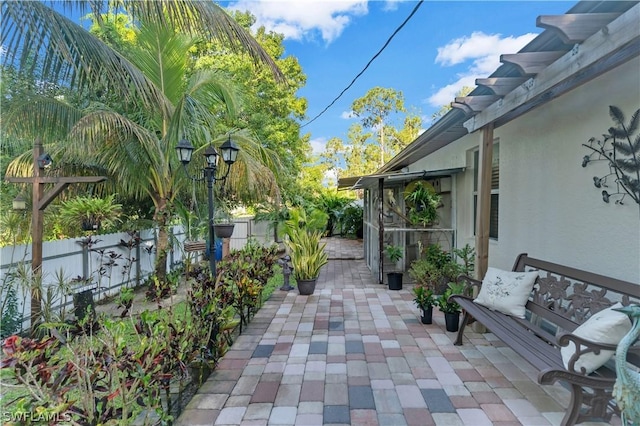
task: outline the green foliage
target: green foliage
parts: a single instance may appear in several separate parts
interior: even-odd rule
[[[471,277],[475,268],[475,249],[468,244],[467,243],[464,247],[460,248],[455,248],[453,251],[458,260],[462,262],[460,270],[460,274],[463,274]]]
[[[328,220],[328,215],[320,209],[313,207],[309,207],[308,210],[303,207],[296,207],[289,209],[289,218],[285,221],[284,232],[292,238],[292,234],[295,230],[304,229],[313,232],[318,232],[322,235],[326,228]]]
[[[341,223],[342,234],[353,237],[353,236],[361,238],[363,230],[363,210],[362,206],[352,203],[345,208]]]
[[[403,257],[404,253],[404,247],[400,246],[390,245],[386,245],[384,251],[389,260],[393,263],[397,263]]]
[[[435,291],[441,281],[443,276],[442,269],[425,258],[416,260],[412,263],[408,271],[409,274],[416,283],[418,285],[429,289]]]
[[[64,423],[85,424],[153,424],[170,422],[172,413],[165,396],[176,381],[183,390],[187,367],[197,363],[215,364],[232,342],[232,334],[240,322],[236,315],[247,310],[249,301],[252,314],[262,304],[264,285],[272,279],[278,246],[264,248],[253,242],[241,250],[232,252],[216,283],[203,268],[189,274],[190,284],[186,303],[154,311],[144,311],[137,318],[109,319],[103,316],[90,317],[86,323],[75,324],[61,323],[49,324],[51,337],[32,339],[11,336],[3,342],[2,369],[11,369],[11,374],[2,373],[3,384],[9,381],[28,391],[16,395],[17,401],[6,401],[3,387],[3,409],[10,413],[36,413],[58,419]],[[121,291],[119,303],[129,305],[133,294],[130,289]],[[269,285],[269,295],[277,281]]]
[[[447,290],[443,294],[438,297],[437,302],[440,310],[445,313],[456,313],[461,311],[460,305],[455,302],[451,302],[448,300],[451,295],[458,294],[463,294],[465,288],[463,283],[449,282]]]
[[[391,88],[373,87],[364,96],[353,101],[351,108],[361,121],[351,125],[348,131],[346,142],[336,137],[330,139],[322,156],[322,161],[330,169],[337,170],[340,177],[347,176],[360,176],[372,173],[417,137],[422,127],[421,113],[416,112],[405,115],[404,98],[402,93]],[[404,116],[403,125],[393,123]]]
[[[242,249],[233,251],[225,259],[218,263],[217,294],[224,306],[233,306],[235,311],[240,317],[240,326],[246,325],[262,303],[262,291],[269,278],[274,275],[273,267],[277,259],[277,244],[269,247],[263,247],[252,241]]]
[[[6,273],[3,277],[2,287],[0,293],[2,296],[2,305],[0,323],[0,339],[3,339],[20,330],[22,317],[18,309],[18,304],[17,291],[11,280],[9,280]]]
[[[417,285],[412,289],[414,296],[414,301],[419,308],[425,309],[436,304],[436,299],[431,288],[429,288],[423,285]]]
[[[352,203],[353,199],[344,195],[340,195],[334,190],[326,190],[321,193],[318,207],[327,214],[328,220],[326,230],[328,236],[332,236],[337,227],[339,232],[341,234],[341,227],[345,212],[345,209]]]
[[[289,208],[285,205],[268,204],[266,205],[259,205],[256,213],[254,217],[255,221],[268,221],[270,229],[272,229],[274,233],[274,241],[280,241],[280,237],[285,233],[284,229],[286,220],[289,219]]]
[[[55,415],[60,419],[87,424],[104,424],[113,419],[129,422],[136,418],[143,409],[155,410],[163,419],[162,406],[158,398],[164,382],[163,367],[163,357],[168,339],[151,339],[141,333],[136,333],[135,346],[127,344],[125,323],[103,319],[99,340],[91,334],[79,334],[75,338],[51,337],[33,339],[11,336],[3,342],[3,367],[11,367],[17,383],[29,389],[29,393],[9,407],[14,415],[20,413],[35,413]]]
[[[70,229],[85,229],[83,230],[96,229],[103,227],[109,229],[114,227],[118,223],[122,208],[120,204],[115,203],[115,195],[110,195],[104,198],[85,196],[79,196],[62,202],[59,213],[59,221],[66,227]]]
[[[431,225],[437,218],[437,209],[441,201],[441,196],[434,191],[426,182],[418,181],[412,191],[406,192],[404,196],[405,200],[410,207],[409,214],[409,218],[412,224],[420,224],[424,226]]]
[[[326,243],[320,243],[322,235],[322,231],[311,231],[299,228],[290,228],[289,239],[284,242],[288,249],[294,271],[293,273],[296,280],[306,280],[318,278],[321,267],[328,263],[328,257],[325,251]]]
[[[310,162],[308,154],[311,150],[309,142],[309,135],[300,135],[300,123],[306,114],[307,104],[305,99],[297,95],[298,90],[305,85],[306,77],[296,57],[285,54],[282,35],[274,32],[266,31],[264,27],[254,28],[256,18],[248,12],[230,11],[231,16],[255,39],[280,68],[288,84],[280,84],[267,68],[256,68],[254,61],[244,53],[230,50],[220,43],[207,40],[197,45],[195,69],[223,69],[235,83],[242,87],[243,96],[242,113],[231,122],[223,118],[225,126],[251,129],[264,146],[274,152],[280,161],[278,168],[272,169],[282,193],[297,192],[300,188],[296,178],[300,173],[306,171],[304,165]]]
[[[409,269],[409,274],[417,283],[430,289],[437,293],[444,291],[444,287],[450,282],[455,281],[460,274],[468,272],[470,262],[472,266],[474,251],[469,246],[454,252],[463,257],[464,264],[460,264],[452,258],[451,254],[442,249],[439,244],[432,244],[427,247],[423,256],[412,263]]]

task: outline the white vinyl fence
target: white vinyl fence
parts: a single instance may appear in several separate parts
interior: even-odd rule
[[[154,229],[142,231],[135,237],[125,233],[120,233],[46,242],[43,243],[42,282],[42,298],[45,309],[58,314],[64,311],[70,313],[73,302],[73,295],[89,289],[93,289],[93,297],[96,302],[106,297],[117,294],[122,287],[135,287],[145,282],[154,269],[156,250],[156,233]],[[29,326],[31,284],[31,244],[27,245],[0,247],[0,271],[2,318],[5,320],[11,300],[17,309],[18,321],[22,319],[23,328]],[[241,249],[250,238],[263,245],[273,245],[273,233],[268,222],[256,222],[251,218],[234,219],[235,226],[233,234],[230,239],[230,250]],[[204,253],[185,253],[183,249],[184,233],[181,226],[174,226],[172,230],[172,248],[168,256],[168,265],[169,271],[182,263],[186,256],[191,256],[191,262],[202,257]]]

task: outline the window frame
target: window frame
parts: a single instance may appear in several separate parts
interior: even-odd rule
[[[499,196],[500,166],[499,139],[493,140],[492,161],[492,186],[490,194],[491,199],[490,216],[490,222],[489,239],[495,241],[499,240]],[[472,196],[473,208],[473,235],[476,236],[477,220],[477,202],[478,188],[479,156],[479,148],[475,148],[472,153],[473,157],[473,170],[474,176]]]

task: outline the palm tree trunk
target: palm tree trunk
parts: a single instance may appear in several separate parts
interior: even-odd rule
[[[157,297],[162,298],[167,296],[171,293],[170,284],[167,280],[167,262],[169,247],[169,237],[168,224],[170,215],[167,206],[167,199],[161,198],[156,204],[156,211],[154,219],[158,227],[158,235],[155,268],[155,275],[157,279],[158,286],[157,291]]]

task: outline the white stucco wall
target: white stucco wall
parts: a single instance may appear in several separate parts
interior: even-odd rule
[[[609,105],[619,106],[629,118],[640,106],[640,59],[637,58],[495,130],[494,135],[500,142],[500,195],[499,240],[490,242],[489,261],[490,266],[510,269],[517,253],[527,252],[532,256],[640,284],[640,208],[627,196],[625,206],[602,202],[601,190],[594,187],[592,177],[608,173],[605,162],[592,163],[586,169],[581,166],[582,157],[590,152],[581,145],[593,136],[600,137],[614,123],[609,116]],[[479,145],[481,134],[477,132],[463,138],[411,165],[411,171],[466,166],[465,172],[458,174],[455,178],[457,245],[473,244],[473,159],[471,152]]]

